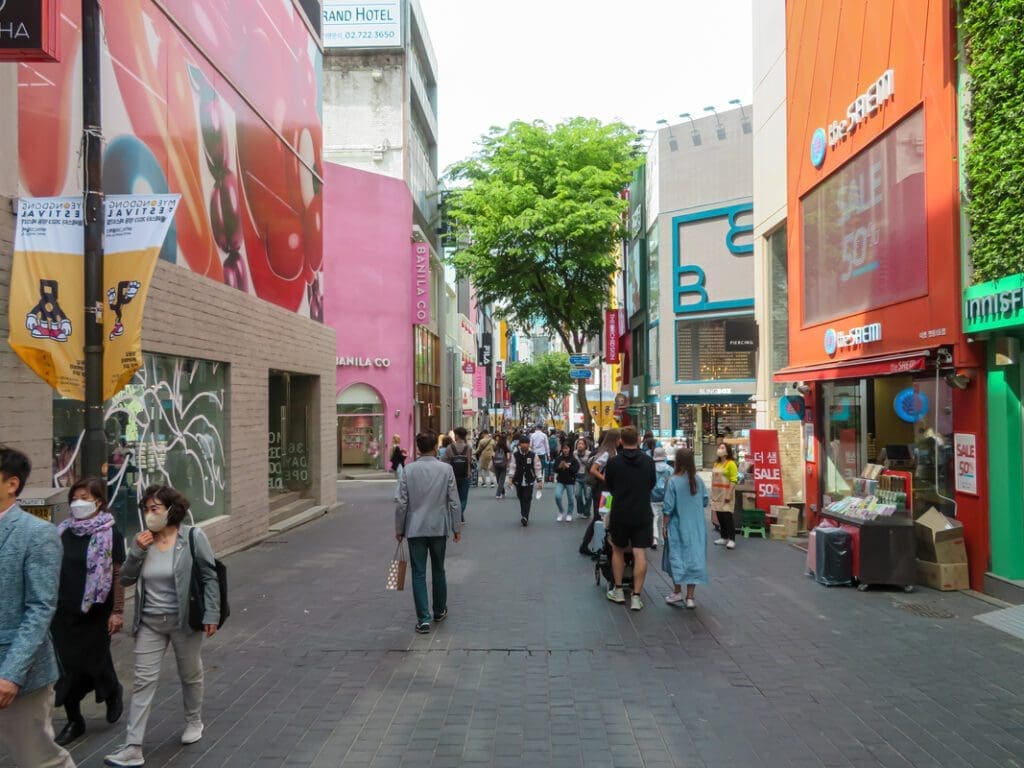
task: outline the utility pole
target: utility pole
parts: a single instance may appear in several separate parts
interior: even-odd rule
[[[100,64],[100,21],[99,0],[82,0],[83,139],[84,185],[84,272],[85,302],[84,332],[85,382],[85,432],[82,450],[83,477],[103,477],[103,466],[106,460],[106,442],[103,413],[103,280],[105,215],[102,182],[102,130]]]

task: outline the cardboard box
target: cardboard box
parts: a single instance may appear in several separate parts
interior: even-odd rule
[[[756,493],[750,492],[744,492],[742,495],[742,510],[753,510],[757,508],[756,501]]]
[[[776,523],[771,525],[770,532],[770,538],[773,540],[787,540],[792,535],[789,531],[784,525],[780,525]]]
[[[917,541],[917,555],[920,560],[942,564],[964,564],[968,563],[962,524],[956,520],[945,516],[932,507],[915,521],[915,534]]]
[[[918,583],[940,591],[969,590],[969,575],[967,562],[943,564],[930,562],[918,559],[916,565]]]

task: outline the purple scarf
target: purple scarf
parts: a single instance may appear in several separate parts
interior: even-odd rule
[[[57,532],[61,535],[70,528],[73,535],[80,537],[91,536],[87,550],[86,580],[81,607],[82,613],[87,613],[93,604],[102,604],[107,599],[112,586],[113,574],[112,551],[114,519],[108,512],[102,512],[94,517],[85,520],[67,519],[59,524]]]

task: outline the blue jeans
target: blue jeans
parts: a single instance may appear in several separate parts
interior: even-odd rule
[[[431,622],[431,613],[426,584],[426,571],[428,552],[431,563],[431,575],[433,598],[433,617],[437,617],[446,609],[447,589],[444,563],[446,548],[446,536],[432,536],[430,537],[414,537],[408,539],[412,586],[414,600],[418,622]]]
[[[465,523],[465,512],[468,502],[468,496],[470,484],[470,477],[464,478],[456,478],[457,487],[461,510],[461,521]]]
[[[558,510],[560,516],[566,514],[571,518],[573,511],[573,486],[566,484],[556,483],[555,488],[555,499]],[[563,493],[565,498],[565,503],[563,508]]]
[[[578,476],[575,483],[575,496],[577,512],[582,517],[590,517],[591,494],[591,490],[584,475],[583,477]]]

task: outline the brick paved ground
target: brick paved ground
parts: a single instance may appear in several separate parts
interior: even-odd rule
[[[712,584],[698,592],[698,611],[673,610],[660,602],[668,584],[656,569],[648,582],[645,611],[635,614],[607,602],[593,581],[592,566],[575,552],[584,526],[555,523],[552,496],[547,492],[529,529],[519,527],[516,501],[494,502],[488,490],[472,490],[465,541],[449,545],[450,619],[427,637],[413,634],[412,594],[383,591],[385,568],[394,548],[389,483],[347,483],[339,487],[345,509],[228,559],[233,615],[223,632],[207,645],[206,735],[199,745],[180,747],[181,703],[170,659],[147,737],[147,766],[299,766],[369,768],[429,766],[730,766],[1024,766],[1024,644],[971,618],[993,608],[966,595],[825,589],[802,576],[803,553],[781,542],[742,541],[736,551],[710,551]],[[89,735],[72,751],[81,766],[96,767],[124,732],[101,721],[101,707],[88,703]],[[900,606],[909,603],[950,612],[953,618],[925,618]],[[116,649],[127,686],[130,643],[119,638]]]

